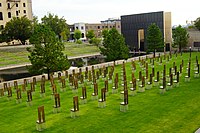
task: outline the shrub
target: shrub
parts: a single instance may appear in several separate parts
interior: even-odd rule
[[[95,38],[95,37],[91,39],[92,43],[93,44],[97,46],[98,47],[101,43],[101,38]]]
[[[76,43],[78,44],[82,44],[82,41],[81,40],[77,40]]]

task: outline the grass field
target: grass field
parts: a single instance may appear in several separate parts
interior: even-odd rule
[[[72,99],[74,95],[68,86],[66,92],[59,92],[61,99],[61,112],[56,114],[53,113],[54,100],[51,99],[51,89],[49,81],[46,85],[46,98],[41,98],[39,93],[40,87],[40,83],[38,82],[35,94],[33,96],[33,104],[30,108],[26,106],[26,93],[23,93],[23,102],[19,104],[15,103],[16,94],[13,94],[13,99],[9,102],[6,96],[0,98],[0,132],[6,133],[11,132],[22,132],[27,133],[32,132],[36,132],[37,108],[39,106],[44,105],[45,109],[46,124],[46,128],[43,132],[49,133],[52,132],[72,132],[77,133],[82,132],[86,133],[90,132],[91,133],[95,132],[100,133],[114,133],[118,132],[120,133],[124,132],[131,133],[192,133],[200,127],[200,78],[194,78],[193,71],[196,56],[200,57],[200,53],[192,53],[191,74],[191,81],[186,83],[184,80],[189,54],[185,53],[182,57],[179,54],[177,59],[174,54],[170,62],[163,61],[162,65],[155,61],[155,72],[163,70],[163,65],[166,64],[167,75],[170,68],[175,61],[177,66],[179,66],[183,58],[184,62],[183,74],[180,78],[180,86],[172,89],[163,94],[159,94],[159,87],[155,87],[142,93],[138,93],[134,96],[129,96],[129,110],[126,112],[120,112],[119,110],[120,102],[124,101],[120,97],[120,91],[116,94],[111,94],[111,84],[109,84],[109,89],[110,93],[107,99],[105,108],[98,108],[98,101],[92,101],[91,96],[93,89],[88,84],[87,89],[87,104],[82,104],[79,106],[80,110],[80,117],[73,119],[70,116],[70,110],[73,106]],[[128,83],[131,79],[131,63],[126,63],[126,72]],[[117,65],[115,68],[115,72],[121,73],[121,65]],[[138,73],[141,69],[137,62],[137,70],[134,75],[138,78]],[[103,81],[98,81],[99,91],[104,85]],[[81,88],[79,88],[78,96],[81,97]],[[56,82],[59,91],[60,83]],[[151,71],[151,67],[149,65],[149,75]]]
[[[0,49],[0,57],[1,55],[0,62],[0,67],[2,67],[12,65],[18,65],[23,64],[30,63],[28,57],[29,53],[26,50],[26,48],[13,48],[9,49],[9,48],[7,49]],[[98,53],[99,51],[98,47],[94,46],[95,45],[81,44],[69,44],[69,43],[65,45],[65,48],[64,53],[67,54],[68,57],[78,56],[81,55],[85,55],[89,54]]]

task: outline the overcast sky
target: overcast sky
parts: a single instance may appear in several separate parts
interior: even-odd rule
[[[178,24],[184,25],[186,24],[186,20],[190,20],[188,21],[194,20],[198,17],[200,17],[200,0],[186,0],[188,1],[182,0],[32,0],[33,6],[33,14],[37,16],[38,16],[39,19],[48,13],[52,13],[58,15],[59,17],[63,17],[62,16],[66,19],[68,24],[71,24],[79,22],[92,23],[98,23],[103,20],[105,20],[109,18],[120,18],[121,15],[125,15],[142,13],[151,12],[161,11],[170,12],[172,13],[172,25],[180,25]]]

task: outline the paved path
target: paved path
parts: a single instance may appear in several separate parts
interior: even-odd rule
[[[15,45],[11,46],[13,45],[9,46],[2,46],[1,45],[0,50],[6,49],[10,49],[23,48],[32,47],[32,45],[21,45],[13,46]]]

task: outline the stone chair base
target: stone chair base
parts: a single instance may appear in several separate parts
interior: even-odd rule
[[[164,94],[166,91],[166,89],[162,86],[160,86],[160,94]]]
[[[159,84],[159,81],[155,80],[154,81],[154,85],[156,88]]]
[[[86,104],[87,103],[87,99],[82,97],[80,97],[81,101],[81,104]]]
[[[145,92],[145,87],[141,85],[139,85],[138,93],[139,92]]]
[[[53,113],[59,113],[61,111],[60,107],[53,107]]]
[[[98,99],[98,95],[92,95],[91,100],[97,100]]]
[[[124,99],[124,91],[121,91],[120,94],[120,99]]]
[[[152,83],[148,82],[146,88],[148,90],[150,90],[152,87]]]
[[[115,89],[115,87],[112,88],[112,93],[114,94],[118,93],[118,89]]]
[[[32,104],[33,106],[32,101],[27,101],[26,105],[28,106],[26,107],[32,106]]]
[[[40,93],[40,97],[44,98],[46,96],[45,93]]]
[[[100,98],[98,102],[98,107],[101,108],[105,108],[106,106],[106,101],[102,101]]]
[[[190,77],[189,76],[185,76],[185,82],[190,82]]]
[[[173,86],[175,87],[179,87],[179,82],[176,81],[178,80],[175,80]]]
[[[22,99],[16,99],[16,104],[22,103]]]
[[[166,90],[168,90],[172,89],[172,86],[169,82],[166,87]]]
[[[46,129],[46,124],[44,123],[40,123],[36,122],[36,130],[40,131],[44,131],[42,130]]]
[[[72,93],[75,94],[79,93],[78,92],[78,89],[72,89]]]
[[[7,100],[10,101],[12,100],[12,96],[7,96]]]
[[[79,116],[79,111],[74,111],[72,108],[71,111],[71,118],[75,118]]]
[[[123,112],[129,111],[128,110],[128,104],[124,104],[124,102],[121,102],[120,105],[120,111]]]
[[[111,84],[113,83],[112,80],[108,80],[108,83]]]
[[[66,88],[62,88],[61,86],[60,91],[61,92],[65,92],[66,90]]]
[[[197,72],[195,72],[194,75],[195,78],[199,78],[199,73]]]
[[[134,88],[130,88],[130,94],[131,96],[135,96],[136,94],[136,89]]]

